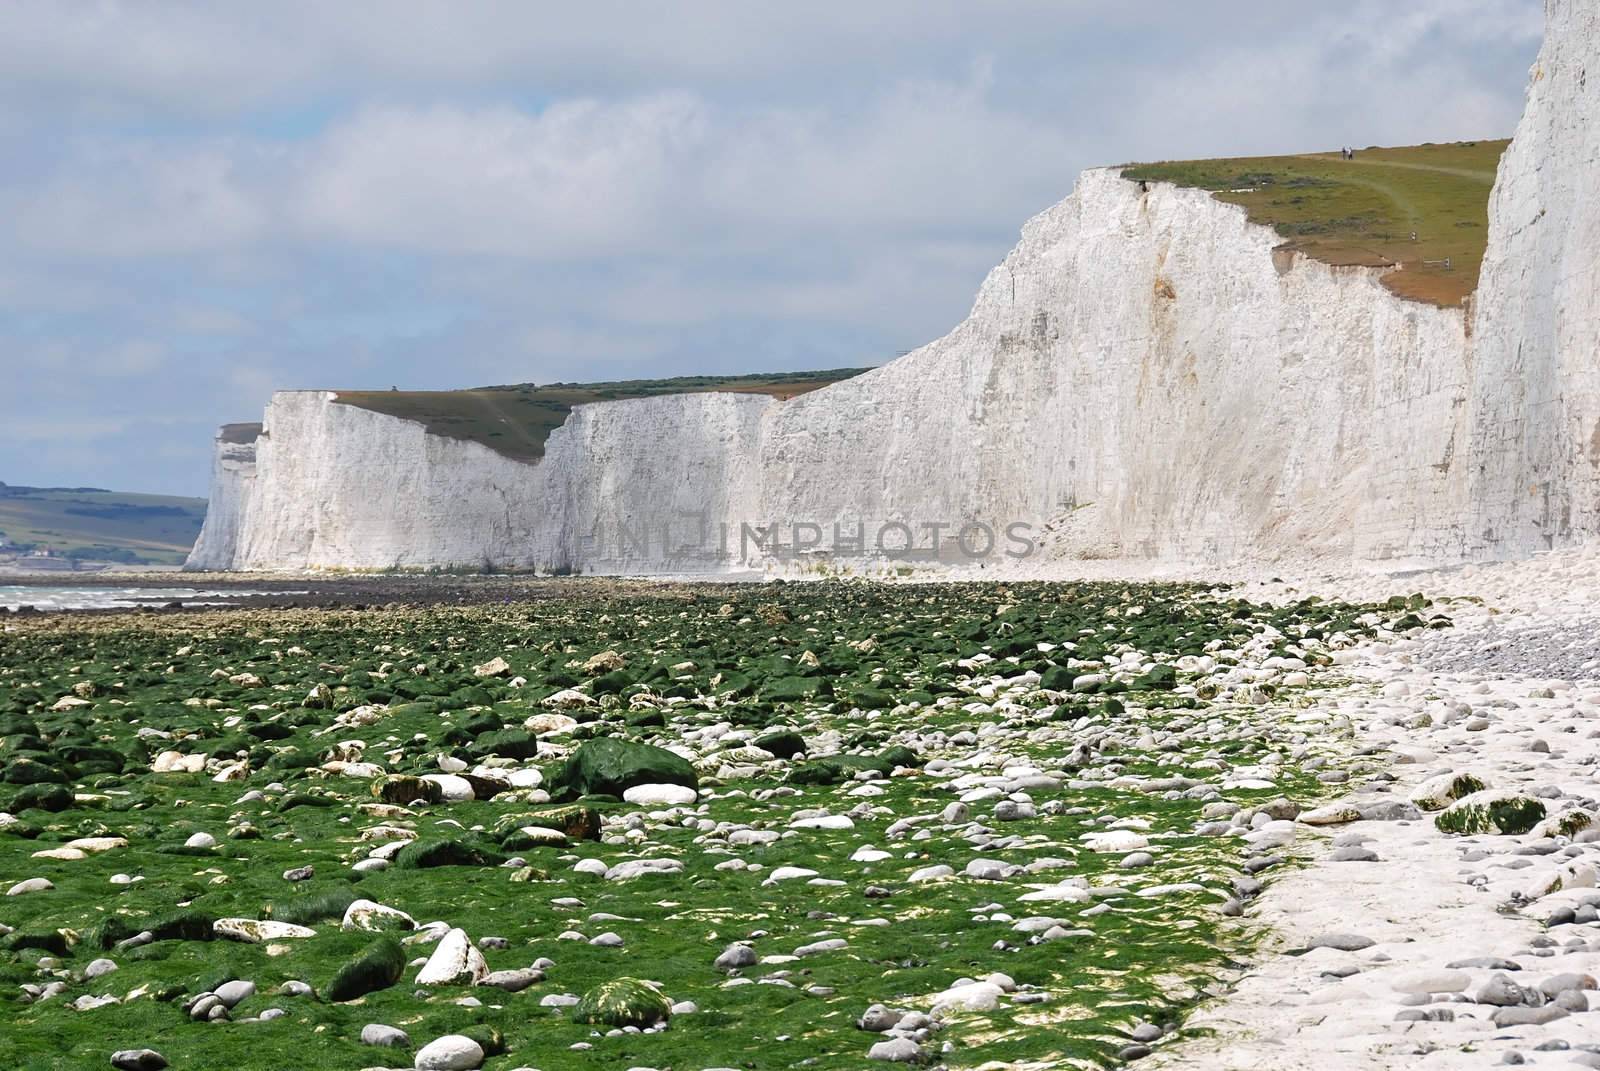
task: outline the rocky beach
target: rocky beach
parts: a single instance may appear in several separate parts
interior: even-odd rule
[[[1396,583],[1354,579],[1305,585],[1315,590],[1365,590],[1374,598],[1404,586],[1465,596],[1449,600],[1452,629],[1362,645],[1336,659],[1352,680],[1295,717],[1311,732],[1342,734],[1368,767],[1347,793],[1281,827],[1285,845],[1311,863],[1272,885],[1254,916],[1272,929],[1268,955],[1241,976],[1229,996],[1200,1010],[1191,1023],[1215,1032],[1206,1040],[1162,1054],[1157,1066],[1211,1068],[1461,1068],[1516,1064],[1600,1067],[1594,991],[1599,964],[1595,763],[1600,759],[1600,616],[1596,612],[1597,560],[1593,552],[1575,551],[1522,563],[1413,576]]]
[[[1253,924],[1265,891],[1298,866],[1297,823],[1380,763],[1313,718],[1361,645],[1442,633],[1451,619],[1416,595],[1361,606],[1332,600],[1246,601],[1230,590],[1164,583],[876,585],[854,582],[639,590],[476,607],[20,616],[5,623],[5,782],[0,844],[15,1056],[25,1065],[95,1038],[120,1038],[116,1066],[187,1064],[225,1050],[241,1068],[314,1040],[322,1059],[373,1067],[739,1066],[751,1060],[1100,1066],[1190,1045],[1187,1015],[1220,994],[1265,936]],[[398,1062],[370,1047],[381,1036],[405,1050]]]

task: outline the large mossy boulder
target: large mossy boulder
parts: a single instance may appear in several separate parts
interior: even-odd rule
[[[769,702],[794,702],[825,697],[833,694],[830,682],[825,678],[817,676],[785,676],[770,680],[760,689],[760,698]]]
[[[325,999],[333,1003],[349,1001],[392,986],[402,977],[406,963],[406,957],[402,946],[391,937],[383,937],[340,967],[324,991]]]
[[[117,915],[106,917],[88,931],[83,943],[92,949],[109,950],[117,943],[148,929],[156,941],[212,941],[215,937],[214,927],[216,919],[211,913],[191,909],[182,909],[155,920],[132,919]]]
[[[571,805],[543,808],[518,813],[514,816],[518,826],[532,826],[557,830],[575,840],[600,840],[602,823],[600,812],[592,807]]]
[[[802,735],[797,731],[785,729],[758,736],[753,742],[754,746],[768,752],[781,759],[791,759],[807,751],[807,746]]]
[[[1157,664],[1151,668],[1133,683],[1133,690],[1172,690],[1176,688],[1177,682],[1176,672],[1173,666],[1162,664]]]
[[[1072,669],[1058,665],[1051,665],[1042,671],[1039,686],[1043,690],[1067,693],[1072,691],[1072,685],[1076,675]]]
[[[1491,789],[1472,793],[1457,800],[1435,817],[1435,825],[1442,832],[1461,835],[1485,834],[1516,835],[1527,833],[1546,817],[1546,807],[1541,801],[1512,791]]]
[[[601,984],[585,993],[573,1009],[573,1018],[575,1022],[621,1029],[629,1027],[644,1028],[667,1020],[671,1014],[671,1002],[654,984],[633,978],[618,978]]]
[[[854,779],[857,773],[870,770],[886,777],[897,767],[911,767],[920,763],[914,752],[902,746],[892,746],[875,755],[860,755],[843,753],[825,756],[798,764],[791,770],[787,780],[792,784],[822,786],[839,784]]]
[[[74,805],[75,799],[74,794],[63,785],[55,784],[30,784],[18,791],[7,806],[10,811],[17,812],[34,809],[57,813],[70,809]]]
[[[1410,796],[1411,801],[1424,810],[1435,811],[1441,810],[1470,795],[1485,791],[1487,786],[1480,778],[1470,772],[1453,772],[1431,778],[1413,790]]]
[[[374,781],[371,788],[372,795],[383,802],[403,806],[415,802],[437,803],[442,800],[443,792],[439,783],[411,775],[389,775]]]
[[[558,802],[570,802],[586,796],[621,796],[628,788],[649,784],[675,784],[698,789],[698,777],[692,765],[683,757],[659,747],[612,737],[597,737],[584,742],[567,758],[550,783],[551,797]]]
[[[6,764],[0,772],[0,780],[16,785],[50,784],[48,783],[65,784],[69,779],[67,772],[47,761],[41,761],[29,756],[21,756]]]
[[[505,856],[489,848],[465,841],[448,840],[414,841],[396,853],[394,864],[397,869],[423,869],[447,866],[487,867],[497,866],[505,860]]]

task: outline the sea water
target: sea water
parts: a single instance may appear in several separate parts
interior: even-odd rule
[[[176,601],[194,605],[218,605],[229,597],[261,593],[238,591],[210,591],[194,588],[172,587],[37,585],[0,585],[0,606],[13,611],[24,605],[31,606],[40,611],[128,608],[144,605],[163,605]]]

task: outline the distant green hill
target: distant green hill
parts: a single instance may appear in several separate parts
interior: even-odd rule
[[[0,546],[0,556],[8,557],[17,549],[45,548],[74,558],[168,565],[181,565],[199,533],[206,509],[205,499],[115,492],[94,488],[40,488],[0,484],[0,536],[6,546]]]

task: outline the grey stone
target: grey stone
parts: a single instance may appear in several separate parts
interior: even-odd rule
[[[1361,819],[1365,821],[1415,821],[1423,818],[1423,812],[1415,805],[1407,801],[1389,800],[1372,803],[1357,803]]]
[[[1570,1012],[1583,1013],[1589,1010],[1588,999],[1582,991],[1574,989],[1559,993],[1551,1003],[1555,1006]]]
[[[244,1000],[253,995],[257,991],[254,982],[237,980],[224,983],[215,990],[215,996],[226,1007],[231,1009]]]
[[[1553,1004],[1538,1008],[1524,1007],[1503,1007],[1494,1013],[1493,1018],[1494,1025],[1499,1029],[1512,1026],[1541,1025],[1566,1017],[1571,1013]]]
[[[361,1031],[360,1039],[362,1043],[373,1046],[407,1048],[411,1047],[411,1040],[405,1030],[382,1024],[367,1024]]]
[[[714,965],[716,969],[727,972],[755,965],[758,961],[758,957],[754,949],[749,945],[736,943],[728,946],[716,959]]]
[[[1314,938],[1307,945],[1307,949],[1327,948],[1350,952],[1360,951],[1377,944],[1374,940],[1363,935],[1344,933],[1327,933]]]
[[[871,1005],[858,1021],[857,1026],[863,1030],[876,1033],[885,1032],[897,1026],[905,1016],[904,1012],[888,1008],[881,1004]]]
[[[191,1003],[188,1009],[190,1017],[197,1021],[204,1019],[208,1016],[213,1008],[223,1007],[221,1000],[214,994],[207,993],[200,996]]]
[[[1396,1014],[1395,1021],[1400,1022],[1453,1022],[1456,1014],[1451,1009],[1439,1007],[1428,1007],[1426,1008],[1406,1008]]]
[[[841,950],[847,947],[847,940],[836,938],[832,938],[807,944],[794,949],[794,955],[802,958],[822,953]]]
[[[544,971],[531,967],[490,972],[477,984],[499,989],[511,993],[519,992],[543,980],[545,976]]]
[[[155,1050],[146,1048],[135,1050],[120,1050],[113,1053],[110,1058],[112,1066],[123,1071],[161,1071],[169,1066],[165,1057]]]
[[[1521,966],[1512,960],[1496,957],[1473,957],[1451,962],[1446,965],[1450,969],[1488,969],[1500,971],[1521,971]]]
[[[1555,975],[1545,979],[1539,983],[1538,989],[1547,997],[1553,998],[1560,994],[1569,990],[1593,990],[1597,988],[1596,979],[1590,975],[1572,972]]]
[[[1536,991],[1524,988],[1513,981],[1503,973],[1495,973],[1488,980],[1474,995],[1474,999],[1477,1003],[1503,1007],[1528,1006],[1536,1006],[1543,1003],[1543,996]]]
[[[994,812],[994,818],[998,821],[1015,821],[1031,819],[1036,817],[1036,809],[1032,803],[1020,803],[1009,800],[1002,800],[995,805]]]
[[[445,1035],[429,1043],[417,1052],[414,1062],[417,1071],[471,1071],[481,1066],[485,1056],[483,1049],[476,1041],[462,1035]]]
[[[868,1059],[892,1062],[913,1062],[919,1060],[922,1054],[921,1047],[914,1041],[908,1038],[894,1038],[875,1043],[868,1052]]]

